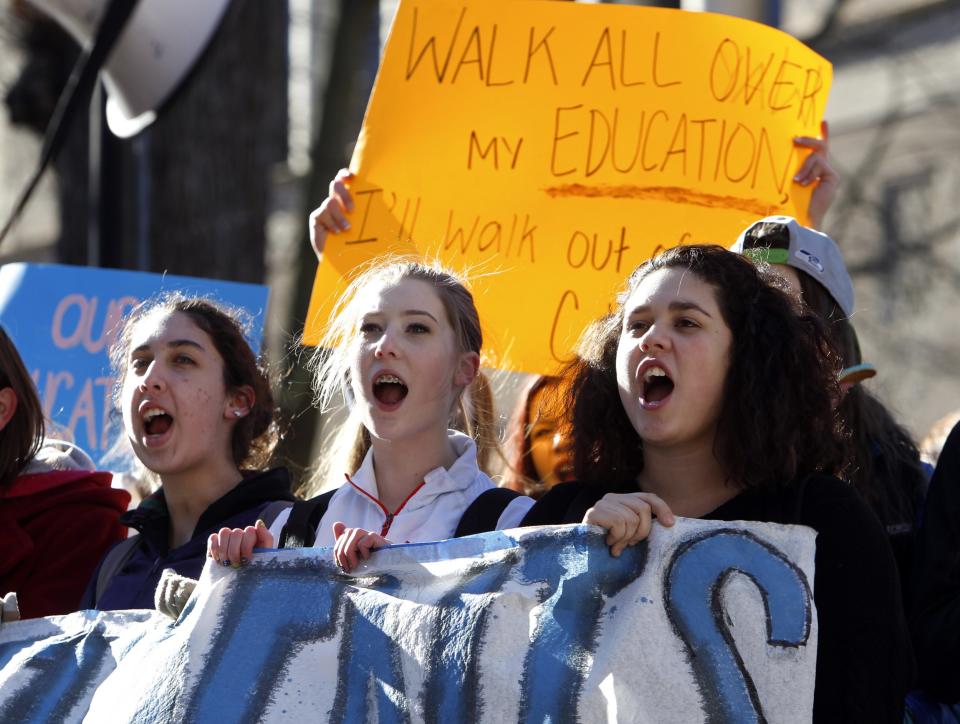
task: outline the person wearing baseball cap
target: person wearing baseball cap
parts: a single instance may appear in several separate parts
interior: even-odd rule
[[[825,288],[846,317],[852,316],[854,309],[854,290],[838,246],[828,235],[802,225],[795,218],[787,216],[769,216],[753,224],[741,233],[731,250],[737,253],[749,256],[753,261],[786,266],[807,274]],[[787,278],[791,283],[796,277],[795,272]]]
[[[795,218],[787,216],[771,216],[760,220],[741,233],[731,250],[749,257],[755,262],[780,266],[782,275],[795,295],[800,299],[804,298],[801,273],[820,285],[828,294],[844,318],[849,319],[854,313],[854,290],[839,248],[831,237],[814,229],[801,225]],[[876,375],[876,368],[870,363],[861,361],[854,364],[849,363],[840,373],[839,381],[844,391],[857,384]],[[860,350],[854,334],[855,354],[850,356],[860,359]],[[837,321],[838,315],[835,311],[826,322]]]
[[[850,434],[845,467],[838,475],[849,481],[861,493],[885,526],[899,568],[905,608],[913,597],[911,585],[915,540],[915,522],[927,489],[928,477],[922,465],[916,443],[880,400],[858,383],[876,375],[874,366],[863,362],[856,333],[850,320],[855,309],[853,286],[838,246],[828,235],[804,226],[790,216],[771,216],[757,221],[741,233],[731,250],[760,263],[778,265],[783,276],[797,297],[827,325],[830,338],[842,358],[844,366],[838,379],[843,396],[836,409]]]

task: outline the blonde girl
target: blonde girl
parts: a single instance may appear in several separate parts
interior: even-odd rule
[[[463,408],[466,392],[478,382],[482,333],[474,299],[462,281],[446,270],[415,261],[389,260],[372,265],[353,280],[337,308],[315,359],[315,382],[320,406],[325,408],[341,389],[352,411],[329,458],[328,475],[339,476],[343,483],[314,509],[315,537],[306,544],[335,547],[335,560],[348,571],[373,550],[387,544],[441,540],[459,533],[517,526],[533,501],[496,486],[477,464],[477,446],[471,434],[449,429],[451,419],[490,419]],[[295,513],[282,512],[269,527],[224,530],[210,539],[210,556],[223,563],[248,560],[254,548],[286,544],[284,527]],[[491,431],[467,429],[467,433],[489,436]]]

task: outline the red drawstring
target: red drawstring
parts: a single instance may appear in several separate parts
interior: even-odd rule
[[[380,535],[384,538],[390,529],[395,516],[399,514],[404,507],[417,492],[426,484],[424,480],[406,497],[395,511],[391,512],[386,508],[381,501],[358,486],[353,482],[349,475],[345,473],[345,477],[348,483],[379,506],[384,513],[385,519]]]

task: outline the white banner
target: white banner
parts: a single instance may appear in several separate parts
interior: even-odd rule
[[[333,565],[330,549],[260,552],[249,566],[237,569],[208,565],[192,598],[176,623],[154,612],[86,612],[3,625],[0,629],[0,720],[23,722],[71,721],[194,722],[326,721],[337,722],[582,722],[809,721],[812,712],[818,624],[812,598],[815,533],[806,527],[680,519],[672,529],[656,526],[649,540],[613,558],[597,528],[574,526],[522,529],[436,543],[395,546],[381,550],[351,575]]]

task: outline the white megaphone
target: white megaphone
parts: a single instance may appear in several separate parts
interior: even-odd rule
[[[156,117],[157,110],[172,93],[187,74],[212,37],[230,0],[140,0],[137,6],[118,39],[102,71],[102,78],[108,93],[106,113],[109,128],[117,137],[128,138],[146,128]],[[28,0],[31,4],[52,17],[84,47],[90,43],[109,0]]]

